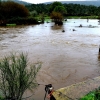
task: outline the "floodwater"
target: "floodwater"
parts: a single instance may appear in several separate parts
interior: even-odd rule
[[[98,54],[100,42],[100,25],[98,24],[98,20],[89,20],[89,22],[88,23],[86,19],[68,19],[68,21],[64,22],[63,26],[55,26],[54,23],[46,23],[38,25],[23,26],[9,27],[0,27],[0,59],[6,55],[8,55],[12,52],[16,52],[19,53],[24,52],[28,54],[29,59],[29,63],[34,63],[41,62],[42,64],[41,68],[37,76],[37,80],[39,84],[41,84],[35,91],[33,96],[35,100],[43,100],[44,98],[45,92],[44,88],[46,87],[43,85],[52,84],[55,90],[72,84],[90,79],[100,75],[100,59]],[[26,97],[32,95],[30,94],[33,94],[28,91],[25,95]],[[78,27],[81,23],[83,27]],[[66,30],[63,33],[62,30]],[[72,30],[75,29],[75,31]]]

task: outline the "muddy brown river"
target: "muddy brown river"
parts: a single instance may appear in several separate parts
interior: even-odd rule
[[[100,75],[100,59],[98,58],[98,54],[100,42],[100,25],[98,24],[98,20],[89,20],[89,22],[88,23],[86,19],[68,19],[68,21],[64,22],[63,26],[54,25],[54,23],[46,23],[38,25],[21,26],[11,27],[0,27],[0,59],[6,55],[6,56],[13,52],[19,53],[23,52],[27,52],[28,54],[29,59],[29,63],[34,63],[41,62],[42,64],[41,68],[37,76],[37,82],[41,84],[45,84],[39,86],[35,91],[33,96],[34,100],[44,100],[45,90],[44,91],[45,86],[44,85],[50,84],[54,85],[55,90],[72,84],[90,79]],[[25,97],[29,96],[33,93],[29,92],[26,92]],[[83,27],[78,27],[81,23]],[[66,30],[63,33],[62,30]],[[72,30],[75,29],[75,31]]]

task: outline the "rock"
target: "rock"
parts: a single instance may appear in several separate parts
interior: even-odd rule
[[[82,25],[81,23],[79,27],[82,27]]]
[[[73,31],[76,31],[74,28]]]
[[[62,32],[65,32],[65,30],[62,30]]]

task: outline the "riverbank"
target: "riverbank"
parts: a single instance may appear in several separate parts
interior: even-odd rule
[[[100,75],[99,77],[95,77],[97,78],[90,79],[86,81],[81,82],[74,84],[71,85],[64,88],[59,89],[54,92],[53,94],[56,99],[57,100],[79,100],[79,98],[83,97],[85,95],[91,91],[92,91],[99,87],[100,85]]]
[[[32,17],[20,18],[22,17],[17,17],[15,18],[8,19],[2,20],[0,20],[0,26],[11,26],[15,25],[13,26],[18,25],[35,25],[33,24],[37,25],[35,24],[41,24],[42,22],[40,20],[40,22],[36,19]]]
[[[86,18],[91,19],[98,19],[98,16],[69,16],[66,18],[71,19],[88,19]]]

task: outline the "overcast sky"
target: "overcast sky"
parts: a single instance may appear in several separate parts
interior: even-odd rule
[[[23,1],[36,4],[41,3],[53,1],[99,1],[97,0],[20,0]]]

